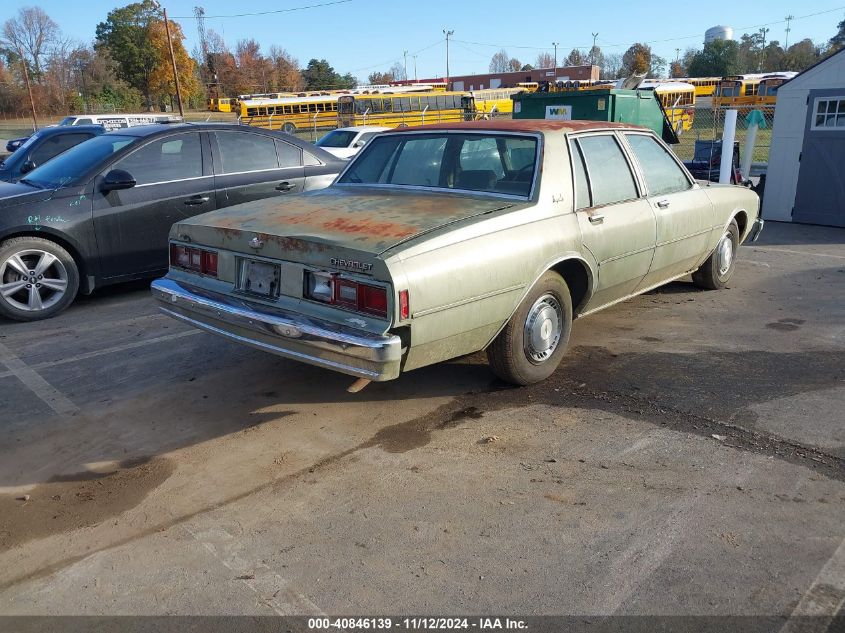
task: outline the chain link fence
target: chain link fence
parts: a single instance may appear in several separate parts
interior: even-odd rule
[[[683,132],[678,145],[672,147],[681,160],[689,161],[701,157],[696,155],[696,141],[719,141],[723,137],[725,116],[730,107],[713,107],[708,103],[697,105],[692,128]],[[735,140],[739,145],[740,155],[744,159],[749,127],[749,115],[754,110],[758,110],[762,115],[764,123],[760,125],[757,131],[751,166],[751,175],[756,176],[765,170],[769,158],[775,105],[765,105],[752,108],[747,106],[736,108],[738,112]],[[699,143],[699,148],[704,144]]]

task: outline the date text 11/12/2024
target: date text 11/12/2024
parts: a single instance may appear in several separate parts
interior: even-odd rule
[[[351,617],[349,618],[309,618],[307,627],[311,630],[388,630],[392,629],[411,630],[522,630],[529,628],[524,620],[507,618],[491,617],[478,617],[474,618],[418,617],[391,618],[381,617]]]

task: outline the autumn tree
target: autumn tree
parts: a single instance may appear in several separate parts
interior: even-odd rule
[[[150,29],[153,23],[159,21],[158,10],[152,0],[142,1],[114,9],[108,13],[106,21],[98,24],[96,28],[96,47],[100,49],[105,48],[117,63],[118,76],[145,96],[148,106],[152,106],[153,98],[150,83],[150,78],[156,66],[165,63],[150,45]]]
[[[168,100],[172,102],[176,94],[175,84],[169,46],[164,22],[156,20],[151,23],[148,30],[149,36],[149,47],[153,52],[157,61],[153,67],[148,77],[148,88],[150,96],[158,103],[163,104]],[[175,61],[183,100],[186,105],[196,105],[197,99],[201,100],[204,92],[195,74],[195,66],[194,61],[188,54],[183,44],[184,35],[179,25],[171,22],[169,27]]]
[[[623,54],[622,61],[623,70],[629,75],[636,74],[644,74],[648,76],[656,76],[660,74],[665,66],[666,60],[652,52],[651,48],[647,44],[635,43]]]
[[[368,83],[371,85],[378,85],[389,84],[396,80],[391,72],[383,72],[375,71],[377,72],[370,73],[368,77]]]
[[[297,91],[301,89],[303,84],[302,77],[299,68],[299,61],[282,48],[274,45],[269,49],[269,59],[272,69],[272,88],[279,91]]]
[[[685,68],[680,61],[676,60],[671,63],[670,68],[670,78],[681,78],[685,77]]]
[[[522,66],[521,62],[517,58],[513,58],[509,60],[508,66],[508,70],[512,72],[516,72],[521,70]]]

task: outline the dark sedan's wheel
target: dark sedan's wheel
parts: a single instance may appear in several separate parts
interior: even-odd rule
[[[21,237],[7,240],[0,245],[0,315],[19,321],[31,321],[48,318],[62,311],[73,301],[79,286],[79,276],[77,267],[73,259],[65,249],[49,240],[31,237]]]
[[[739,245],[739,230],[736,221],[732,221],[720,239],[715,249],[701,267],[693,273],[692,277],[695,284],[703,288],[716,290],[725,288],[735,271],[737,249]]]
[[[556,273],[549,271],[541,277],[525,298],[507,325],[487,349],[488,358],[492,371],[502,380],[519,385],[526,385],[542,381],[552,374],[558,366],[566,350],[572,323],[572,306],[570,293],[566,282]]]
[[[292,134],[296,131],[296,127],[293,123],[289,122],[288,122],[283,125],[282,130],[287,133]]]

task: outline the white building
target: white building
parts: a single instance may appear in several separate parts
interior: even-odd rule
[[[763,200],[763,217],[768,220],[797,222],[845,227],[845,48],[799,74],[778,88],[767,176]]]

